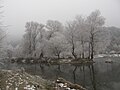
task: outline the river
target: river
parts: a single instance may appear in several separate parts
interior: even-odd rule
[[[95,63],[93,64],[77,64],[73,65],[69,64],[53,65],[47,64],[15,64],[17,63],[7,65],[6,69],[15,69],[19,68],[24,67],[26,72],[27,72],[34,75],[39,75],[46,79],[53,80],[54,80],[59,77],[61,77],[73,83],[76,83],[81,85],[89,90],[120,90],[120,58],[116,57],[118,58],[112,57],[108,57],[110,58],[100,58],[94,59]],[[112,63],[105,63],[106,60],[110,60],[114,62]]]

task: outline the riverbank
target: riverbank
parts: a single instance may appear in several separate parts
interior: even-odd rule
[[[71,82],[67,81],[66,80],[62,78],[58,78],[57,80],[52,81],[46,80],[40,77],[41,76],[36,76],[36,75],[34,76],[29,74],[23,71],[25,70],[23,69],[19,70],[0,70],[0,90],[87,90],[81,86],[76,84],[72,84]]]
[[[37,63],[44,64],[90,64],[95,63],[93,60],[84,58],[73,59],[71,58],[58,58],[60,59],[56,58],[43,58],[39,59],[35,58],[11,58],[9,61],[12,63],[16,63],[20,64],[18,63],[23,64],[21,63],[26,64],[37,64],[35,63],[39,64]]]
[[[53,90],[51,89],[53,88],[49,89],[52,82],[41,78],[42,77],[37,76],[33,76],[25,72],[23,71],[25,70],[0,70],[0,90]]]

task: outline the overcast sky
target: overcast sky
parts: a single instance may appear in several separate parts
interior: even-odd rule
[[[26,22],[31,21],[36,21],[40,23],[44,23],[49,19],[62,21],[60,22],[64,23],[69,20],[71,20],[77,15],[84,15],[86,16],[90,14],[91,12],[97,10],[95,9],[99,9],[100,10],[102,15],[106,18],[106,26],[113,26],[120,27],[120,0],[3,0],[2,3],[3,6],[4,4],[4,9],[3,7],[4,13],[3,12],[4,17],[3,20],[5,25],[11,25],[8,27],[8,31],[10,35],[17,36],[22,36],[25,30],[25,28],[24,27]]]

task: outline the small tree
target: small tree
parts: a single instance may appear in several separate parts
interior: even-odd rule
[[[60,58],[62,51],[63,53],[66,49],[66,46],[65,39],[63,35],[59,35],[53,38],[49,41],[49,46],[52,54],[56,56],[57,56],[58,60]]]

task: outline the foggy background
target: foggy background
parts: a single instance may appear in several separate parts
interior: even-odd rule
[[[21,39],[23,34],[24,34],[25,28],[25,23],[29,21],[36,21],[40,23],[44,23],[48,20],[57,20],[63,23],[72,19],[77,15],[83,15],[87,16],[88,15],[93,11],[97,9],[98,9],[101,11],[102,17],[103,15],[106,19],[106,21],[105,25],[108,26],[113,26],[120,27],[120,20],[119,22],[120,16],[120,1],[118,0],[2,0],[2,5],[5,7],[1,9],[4,11],[3,16],[4,16],[3,20],[3,24],[5,25],[9,25],[9,28],[8,26],[7,30],[9,37],[13,39],[15,36],[17,40],[18,39]]]
[[[51,85],[56,87],[52,87],[61,90],[55,86],[63,88],[56,83],[58,82],[53,83],[56,85],[52,85],[53,81],[57,81],[57,77],[60,77],[69,81],[70,82],[66,82],[57,83],[59,84],[64,84],[61,86],[65,86],[65,83],[68,85],[63,89],[68,89],[72,90],[73,89],[77,90],[76,88],[80,86],[86,88],[86,90],[120,90],[120,29],[120,0],[0,0],[0,90],[5,90],[4,88],[11,90],[17,89],[16,90],[28,87],[34,90],[33,87],[38,87],[46,89],[52,89]],[[32,73],[32,76],[28,75]],[[41,85],[45,85],[45,87]],[[43,82],[48,81],[50,82]]]

